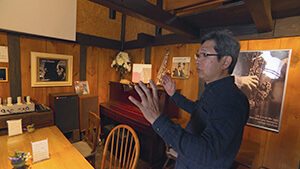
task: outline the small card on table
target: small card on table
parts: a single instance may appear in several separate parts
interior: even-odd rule
[[[19,120],[8,120],[6,121],[8,125],[8,136],[13,136],[21,134],[23,134],[22,127],[22,119],[17,119]]]
[[[33,163],[34,163],[48,159],[49,159],[49,152],[48,143],[48,139],[44,139],[46,140],[36,141],[38,142],[34,142],[30,143],[32,144],[32,149]]]

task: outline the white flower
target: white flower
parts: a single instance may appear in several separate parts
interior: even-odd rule
[[[128,72],[132,71],[131,70],[131,66],[128,67]]]
[[[121,66],[125,63],[124,59],[120,57],[118,58],[117,59],[117,64]]]
[[[116,61],[114,59],[111,65],[112,68],[116,63]]]
[[[119,70],[119,69],[124,72],[130,72],[131,70],[131,62],[130,58],[131,59],[129,55],[127,54],[129,53],[123,52],[119,52],[117,56],[115,56],[115,58],[112,63],[111,65],[112,69],[113,67],[117,69],[115,70]]]

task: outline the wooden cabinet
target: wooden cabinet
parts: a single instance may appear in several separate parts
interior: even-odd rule
[[[23,128],[30,124],[35,124],[35,128],[40,128],[53,125],[54,123],[53,117],[53,113],[52,111],[48,111],[46,112],[34,112],[18,114],[10,115],[6,115],[0,116],[0,135],[3,135],[8,134],[7,131],[7,125],[6,121],[9,120],[22,119],[22,126]]]

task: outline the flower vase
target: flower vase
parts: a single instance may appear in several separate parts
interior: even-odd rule
[[[120,75],[119,80],[120,82],[124,77],[124,72],[122,71],[120,71]]]
[[[14,161],[11,161],[11,163],[14,167],[15,168],[20,168],[25,166],[26,161],[22,159]]]

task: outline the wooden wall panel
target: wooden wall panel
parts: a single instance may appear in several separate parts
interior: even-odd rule
[[[244,130],[244,134],[243,139],[246,140],[250,140],[260,145],[264,145],[266,140],[266,131],[263,131],[260,129],[248,126],[245,126]],[[264,146],[261,146],[258,153],[255,158],[253,166],[256,166],[252,168],[258,168],[258,166],[261,166],[263,158],[264,150]],[[249,47],[249,41],[240,41],[241,49],[239,50],[244,51],[250,50]]]
[[[125,41],[129,41],[136,40],[138,35],[138,33],[143,33],[148,34],[154,36],[155,36],[155,25],[148,23],[130,16],[126,15],[126,19],[125,36]],[[152,5],[156,5],[156,0],[147,0],[148,2],[154,4]]]
[[[98,65],[99,61],[99,54],[97,48],[93,47],[88,47],[87,50],[87,57],[86,74],[86,79],[88,82],[91,95],[92,94],[98,94],[98,77],[99,79],[98,73],[98,69],[100,69]]]
[[[73,57],[73,78],[73,82],[79,80],[80,54],[80,45],[73,43],[64,43],[56,41],[51,41],[47,40],[46,43],[46,53],[54,53],[59,54],[72,55]],[[47,90],[47,100],[48,98],[49,93],[71,92],[75,92],[74,83],[72,83],[72,86],[62,87],[48,87]]]
[[[282,120],[281,125],[281,129],[279,133],[272,132],[265,130],[252,127],[246,125],[243,139],[250,140],[259,144],[260,146],[259,154],[255,157],[254,162],[252,168],[257,168],[261,166],[265,166],[265,167],[274,169],[295,168],[288,165],[291,165],[297,166],[298,164],[295,160],[299,160],[299,153],[291,154],[289,149],[290,145],[287,140],[281,140],[284,138],[288,138],[286,133],[284,131],[284,126],[288,126],[291,124],[284,119],[286,115],[285,111],[288,100],[287,102],[288,93],[286,97]],[[249,41],[249,44],[247,50],[262,50],[281,49],[292,48],[286,46],[287,47],[282,46],[282,39],[270,39],[266,40],[255,40]],[[294,149],[294,145],[300,141],[294,142],[298,140],[293,139],[292,143]],[[299,152],[299,143],[295,151]],[[284,153],[286,158],[282,158]],[[243,45],[242,50],[246,47]],[[292,162],[291,158],[294,159]],[[242,43],[246,43],[246,41]]]
[[[248,41],[239,41],[240,45],[241,46],[240,51],[244,51],[248,50],[248,45],[249,45]]]
[[[170,72],[171,71],[172,59],[174,57],[191,57],[190,72],[190,78],[186,80],[176,79],[174,79],[176,83],[176,87],[177,89],[181,89],[181,93],[187,97],[188,98],[195,101],[197,99],[198,91],[198,75],[196,71],[196,67],[195,62],[194,55],[200,47],[200,44],[194,44],[184,45],[178,44],[180,45],[170,45],[164,46],[152,47],[151,55],[152,71],[152,79],[156,81],[157,73],[163,60],[163,58],[166,53],[166,48],[170,49],[170,54],[168,60],[167,68]],[[189,118],[191,116],[186,112],[182,110],[181,109],[179,113],[179,117],[185,118]]]
[[[0,82],[0,98],[6,99],[6,98],[10,96],[10,76],[8,73],[8,82]],[[0,46],[8,46],[7,34],[5,33],[1,33],[0,31]],[[0,67],[7,67],[9,71],[9,63],[6,63],[0,62]]]
[[[133,64],[134,63],[141,64],[145,63],[145,48],[141,48],[139,49],[127,50],[126,52],[131,56],[132,62],[132,66]],[[125,74],[124,78],[130,80],[132,79],[132,71],[130,72]]]
[[[46,40],[34,38],[20,37],[20,48],[21,68],[21,79],[22,93],[22,97],[26,96],[30,96],[32,100],[33,100],[37,103],[46,103],[47,92],[45,88],[31,88],[31,58],[30,53],[31,51],[36,52],[46,52]]]
[[[99,52],[98,59],[98,68],[99,66],[98,73],[98,87],[99,103],[108,101],[109,99],[109,81],[119,82],[119,73],[114,70],[116,69],[112,68],[111,69],[111,64],[114,58],[118,53],[120,51],[108,49],[103,49],[97,48],[98,54]]]
[[[48,104],[48,97],[49,93],[72,92],[74,92],[74,85],[67,87],[37,87],[31,88],[31,58],[30,53],[31,51],[38,52],[52,53],[72,55],[73,57],[73,81],[79,79],[79,46],[71,43],[60,42],[54,41],[48,41],[41,39],[35,38],[21,37],[20,39],[21,71],[21,77],[22,77],[21,81],[22,85],[22,96],[26,96],[28,95],[37,103]]]
[[[266,143],[267,133],[269,133],[265,130],[260,129],[248,126],[245,127],[245,132],[244,139],[245,139],[258,143],[260,146],[259,152],[258,153],[253,164],[252,168],[258,168],[263,165],[263,162],[265,154]],[[249,41],[248,48],[247,50],[264,50],[279,49],[280,45],[280,39],[269,39],[267,40],[255,40]]]
[[[280,169],[285,169],[298,168],[299,159],[300,155],[300,130],[300,122],[299,118],[300,114],[299,110],[300,108],[299,100],[300,96],[300,86],[298,85],[300,81],[300,66],[296,58],[298,58],[300,54],[300,36],[295,38],[282,38],[279,49],[292,49],[292,54],[291,59],[292,63],[289,69],[288,81],[285,98],[281,124],[281,128],[279,133],[268,132],[267,137],[265,156],[263,165],[269,168]]]
[[[144,33],[150,35],[155,36],[155,25],[150,24],[141,20],[137,19],[127,15],[126,18],[125,38],[126,43],[128,41],[136,40],[138,35],[138,33]]]
[[[76,32],[92,35],[111,39],[116,40],[120,40],[121,36],[121,25],[122,25],[121,21],[121,17],[122,13],[116,12],[116,19],[109,19],[109,8],[99,5],[87,0],[77,0],[77,17]]]
[[[148,2],[154,4],[152,5],[156,5],[157,1],[158,0],[145,0]]]

